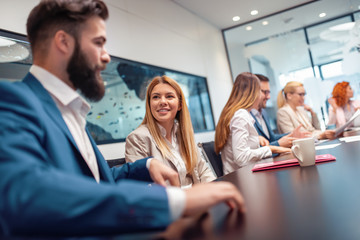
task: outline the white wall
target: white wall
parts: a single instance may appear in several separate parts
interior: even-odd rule
[[[198,17],[169,0],[105,0],[109,7],[110,17],[107,23],[107,32],[108,42],[106,46],[111,55],[193,74],[203,76],[207,78],[214,116],[216,123],[229,95],[232,87],[232,82],[221,31]],[[28,13],[39,1],[35,0],[0,0],[0,28],[6,30],[26,34],[25,26]],[[106,159],[112,159],[124,156],[124,142],[99,146]],[[197,141],[208,141],[213,140],[214,132],[198,134],[195,137]]]

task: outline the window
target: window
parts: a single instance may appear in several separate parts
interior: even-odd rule
[[[308,94],[305,99],[305,103],[310,105],[317,114],[324,129],[327,122],[327,100],[330,96],[334,85],[341,81],[349,81],[354,91],[354,99],[360,99],[360,43],[358,37],[360,33],[360,12],[342,16],[306,27],[291,29],[291,24],[280,21],[291,15],[290,12],[301,12],[301,7],[297,9],[272,16],[266,19],[275,24],[272,33],[269,28],[261,27],[261,21],[255,21],[250,24],[255,28],[251,31],[245,31],[248,24],[229,29],[224,31],[224,37],[227,47],[230,64],[234,79],[243,70],[248,68],[251,72],[263,74],[270,78],[270,86],[272,94],[267,106],[270,117],[275,119],[277,109],[276,98],[277,94],[288,81],[298,81],[303,83]],[[307,5],[304,9],[311,6]]]

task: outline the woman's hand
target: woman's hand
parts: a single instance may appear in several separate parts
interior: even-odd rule
[[[326,130],[319,135],[319,139],[329,139],[331,140],[336,138],[335,135],[335,130]]]
[[[265,138],[263,136],[259,136],[259,142],[260,146],[268,146],[269,145],[269,141]]]
[[[303,127],[301,124],[293,130],[288,136],[290,136],[296,138],[304,138],[311,137],[312,133],[308,131],[302,131],[301,128]]]
[[[277,146],[274,146],[270,145],[269,147],[272,153],[274,154],[289,153],[291,152],[291,149],[289,148]]]
[[[314,113],[312,109],[309,105],[304,104],[303,106],[305,110],[311,113],[311,114],[315,114]]]
[[[329,104],[332,106],[334,113],[338,107],[336,103],[336,99],[332,97],[328,99]]]
[[[291,134],[287,134],[289,135],[284,136],[278,140],[278,144],[282,147],[288,148],[292,146],[292,141],[298,139],[296,138],[291,136]]]

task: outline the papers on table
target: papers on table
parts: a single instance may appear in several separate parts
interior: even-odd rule
[[[334,148],[342,144],[340,143],[334,143],[336,144],[332,144],[317,146],[315,148],[316,150],[320,150]]]
[[[345,129],[350,126],[350,125],[354,120],[356,118],[359,116],[360,116],[360,110],[357,110],[349,120],[342,126],[336,129],[335,130],[335,137],[339,136],[342,132],[344,132]]]
[[[345,142],[349,142],[360,141],[360,135],[356,135],[358,136],[352,136],[339,138],[339,140]]]

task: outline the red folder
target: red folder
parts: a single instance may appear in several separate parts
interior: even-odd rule
[[[267,170],[281,168],[296,166],[298,166],[300,165],[297,159],[288,159],[290,160],[285,160],[267,163],[263,163],[257,164],[254,166],[252,170],[253,172]],[[329,154],[325,154],[321,155],[316,155],[315,162],[316,163],[326,162],[331,161],[335,161],[336,159],[333,155]]]

